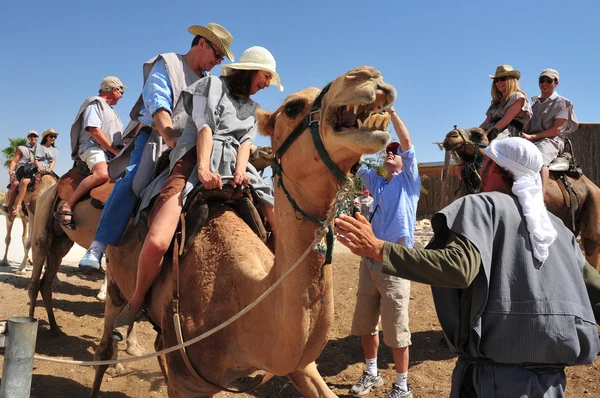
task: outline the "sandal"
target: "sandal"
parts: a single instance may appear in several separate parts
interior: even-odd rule
[[[75,225],[73,221],[72,222],[73,215],[72,211],[66,211],[61,209],[65,208],[63,204],[60,211],[54,212],[53,216],[57,220],[59,224],[65,228],[73,230],[74,228],[75,230]],[[70,217],[67,221],[65,218],[65,216],[70,216]]]

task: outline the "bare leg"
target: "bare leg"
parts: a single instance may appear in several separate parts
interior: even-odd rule
[[[327,397],[332,398],[337,397],[329,388],[318,371],[314,361],[302,369],[299,369],[287,375],[290,380],[293,384],[304,397],[313,398],[322,398]]]
[[[27,188],[31,180],[28,178],[22,178],[21,183],[15,203],[13,207],[12,214],[16,216],[21,206],[23,200],[27,191]]]
[[[99,162],[93,166],[92,170],[92,174],[85,178],[81,182],[73,193],[69,198],[66,203],[69,211],[73,208],[78,201],[86,194],[90,192],[92,189],[105,183],[110,179],[107,169],[107,162]]]
[[[408,347],[403,347],[401,348],[392,348],[396,371],[396,373],[404,373],[408,372],[409,364],[409,351]]]
[[[373,335],[367,335],[361,336],[361,341],[365,358],[369,359],[378,357],[377,356],[379,344],[379,337],[378,333]]]
[[[144,301],[147,292],[159,273],[162,265],[164,254],[167,250],[175,233],[177,226],[179,217],[181,213],[180,194],[178,194],[166,201],[153,219],[147,236],[139,256],[138,263],[136,285],[136,289],[129,301],[129,308],[136,310],[140,309]]]

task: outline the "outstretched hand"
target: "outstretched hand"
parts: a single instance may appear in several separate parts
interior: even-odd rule
[[[364,257],[368,257],[379,262],[383,262],[383,253],[384,241],[375,237],[371,225],[367,219],[359,213],[356,213],[356,219],[343,214],[334,220],[335,226],[335,231],[338,235],[337,240],[350,249],[352,253]]]

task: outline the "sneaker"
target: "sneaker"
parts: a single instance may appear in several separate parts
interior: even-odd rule
[[[384,385],[384,382],[382,378],[379,373],[375,376],[372,375],[365,371],[356,383],[350,390],[349,393],[358,396],[366,395],[370,392],[372,388],[380,387]]]
[[[100,249],[96,247],[89,248],[79,263],[79,268],[85,271],[89,270],[99,272],[101,272],[101,262],[104,252]]]
[[[135,310],[130,308],[128,304],[127,304],[120,313],[115,320],[111,334],[114,340],[118,341],[122,341],[126,339],[128,332],[130,328],[136,321],[140,319],[142,314],[141,310]]]
[[[411,388],[410,390],[410,385],[408,385],[408,389],[407,391],[400,389],[400,387],[395,383],[392,384],[392,390],[385,396],[388,398],[412,398],[413,396]]]

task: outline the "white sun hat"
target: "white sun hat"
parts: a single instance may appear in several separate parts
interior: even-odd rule
[[[222,76],[228,76],[234,70],[261,70],[270,72],[272,75],[271,83],[277,85],[282,93],[284,88],[281,84],[280,78],[276,71],[276,62],[273,56],[266,48],[258,46],[254,46],[245,50],[239,61],[240,62],[222,65]]]

